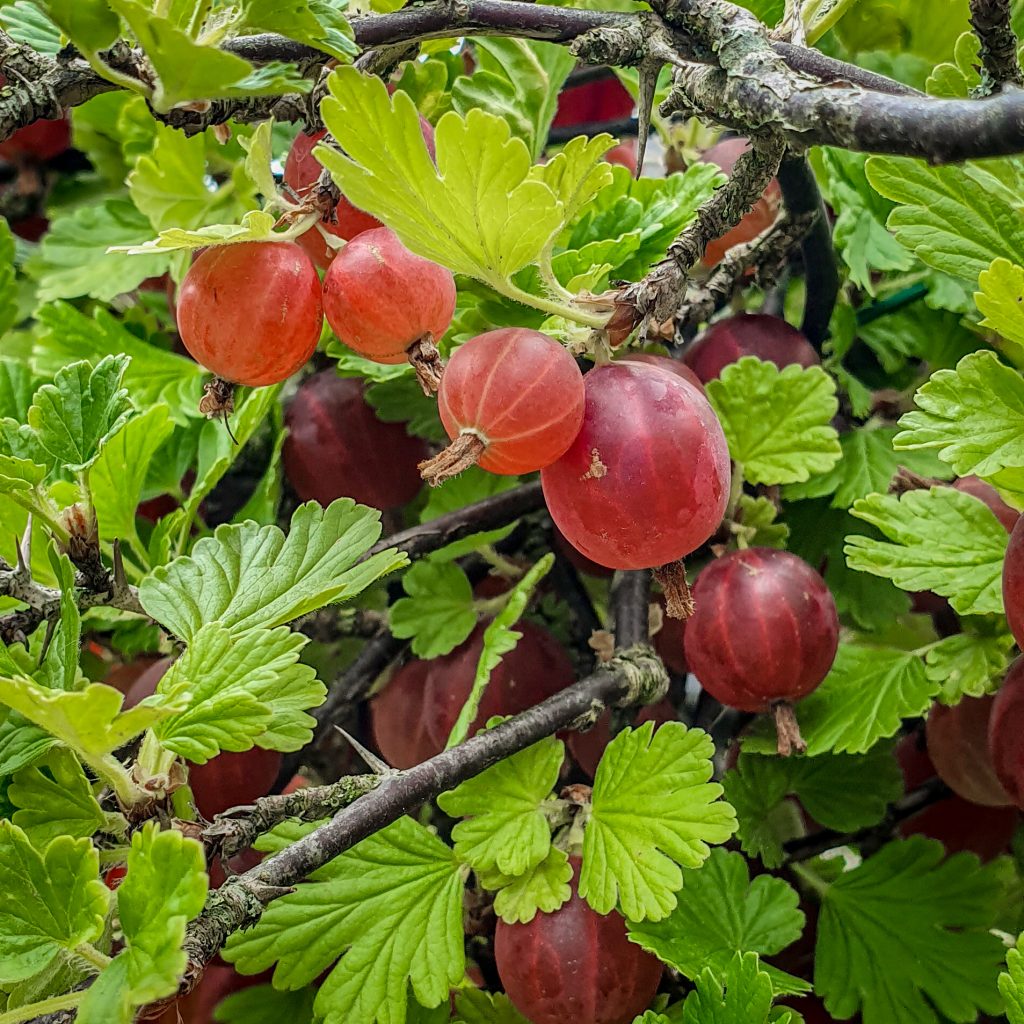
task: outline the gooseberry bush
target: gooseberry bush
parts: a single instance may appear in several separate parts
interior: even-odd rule
[[[579,1024],[1024,1024],[1024,440],[1024,78],[1017,55],[1024,5],[1016,0],[592,0],[566,5],[499,0],[216,0],[13,0],[0,14],[0,1023]]]

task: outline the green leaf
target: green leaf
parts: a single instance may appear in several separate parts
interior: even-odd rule
[[[815,960],[815,986],[833,1017],[848,1018],[860,1010],[865,1024],[890,1024],[894,1021],[939,1022],[939,1015],[955,1020],[972,1021],[978,1012],[999,1013],[1000,1005],[995,982],[1003,956],[1003,943],[989,931],[1002,892],[994,866],[980,867],[976,857],[963,853],[946,858],[941,843],[915,836],[907,841],[890,843],[855,869],[839,876],[823,893]]]
[[[465,119],[450,111],[436,126],[437,168],[426,150],[414,105],[407,94],[399,92],[391,99],[383,82],[350,68],[339,68],[329,79],[330,96],[321,103],[325,123],[347,155],[321,145],[314,151],[349,199],[390,226],[411,250],[458,273],[474,277],[500,289],[520,269],[536,261],[565,221],[565,209],[547,185],[530,177],[530,154],[522,140],[512,136],[504,118],[473,108]]]
[[[81,616],[77,603],[75,585],[75,571],[67,555],[57,553],[51,544],[48,549],[50,563],[60,588],[60,617],[54,636],[41,667],[43,671],[35,674],[37,679],[46,683],[53,688],[70,692],[78,688],[81,630]]]
[[[449,988],[462,980],[464,969],[462,902],[465,872],[448,848],[426,828],[405,816],[322,867],[293,893],[273,902],[253,928],[233,934],[222,955],[245,973],[257,973],[278,962],[274,977],[275,987],[293,989],[309,984],[338,960],[317,994],[315,1012],[327,1024],[405,1024],[409,987],[419,1005],[433,1008],[449,998]]]
[[[573,872],[566,853],[554,846],[550,846],[546,856],[539,864],[518,877],[486,874],[480,880],[486,888],[497,890],[494,902],[495,913],[506,923],[527,923],[533,919],[537,912],[551,913],[560,908],[571,896],[570,882]]]
[[[151,103],[158,113],[165,113],[182,102],[250,95],[274,95],[289,92],[305,92],[311,88],[312,82],[299,76],[296,70],[286,65],[269,64],[257,69],[241,58],[217,47],[198,44],[166,18],[156,16],[138,0],[108,0],[109,5],[126,19],[158,76]]]
[[[389,621],[392,633],[398,638],[412,638],[412,651],[418,657],[428,659],[449,653],[469,636],[477,622],[472,586],[464,572],[453,562],[421,561],[412,566],[403,577],[403,586],[408,596],[395,601],[389,610]]]
[[[869,294],[875,294],[874,272],[907,271],[913,266],[913,258],[893,237],[886,228],[886,220],[894,206],[871,188],[865,173],[866,154],[849,152],[831,147],[823,147],[814,152],[816,168],[826,198],[837,214],[833,230],[833,239],[850,271],[850,279]]]
[[[940,685],[927,678],[922,661],[916,653],[887,647],[840,643],[833,667],[819,688],[797,704],[797,717],[811,757],[826,753],[865,754],[880,740],[897,734],[903,720],[925,714]],[[744,743],[744,749],[759,753],[774,753],[775,737],[768,738],[766,732]]]
[[[118,748],[163,717],[181,709],[181,705],[171,702],[158,703],[145,701],[127,711],[121,712],[124,695],[112,687],[99,683],[90,684],[81,690],[70,692],[50,689],[28,679],[0,678],[0,701],[87,758],[103,756]]]
[[[34,391],[32,373],[25,364],[11,359],[0,359],[0,417],[10,418],[20,424],[25,422]]]
[[[855,328],[857,335],[878,357],[884,371],[893,374],[906,367],[909,361],[922,360],[927,361],[932,371],[954,367],[963,357],[978,348],[978,335],[966,327],[962,316],[943,308],[930,308],[925,303],[932,299],[945,301],[934,284],[933,289],[923,300]],[[870,411],[870,399],[867,410],[861,415],[868,415]],[[942,276],[933,272],[934,279]]]
[[[937,66],[927,80],[926,89],[929,95],[945,98],[969,98],[976,87],[980,85],[982,80],[978,69],[981,65],[979,39],[973,32],[964,32],[956,41],[953,55],[954,59],[953,63],[942,63]]]
[[[202,844],[174,829],[160,831],[156,822],[147,822],[142,829],[134,833],[127,859],[127,874],[117,890],[118,914],[125,947],[90,986],[78,1011],[79,1024],[127,1024],[134,1019],[134,1008],[173,994],[186,970],[187,956],[182,948],[187,923],[203,909],[209,886]]]
[[[683,879],[681,867],[698,868],[710,854],[709,843],[724,843],[737,828],[734,809],[719,798],[723,787],[711,781],[713,745],[707,733],[674,722],[664,724],[656,731],[650,721],[635,729],[626,728],[609,743],[600,761],[594,783],[591,818],[585,829],[579,892],[596,912],[605,914],[618,906],[629,921],[660,920],[673,911]]]
[[[456,994],[454,1024],[527,1024],[526,1020],[515,1008],[503,993],[490,993],[474,988],[463,988]]]
[[[163,404],[150,407],[142,414],[132,419],[104,446],[89,473],[89,483],[98,519],[101,540],[110,542],[118,538],[132,545],[136,552],[144,553],[145,549],[136,531],[136,511],[142,496],[149,465],[157,451],[174,430],[169,408]]]
[[[353,40],[351,28],[339,9],[327,0],[289,0],[285,3],[275,0],[246,0],[243,7],[244,29],[279,33],[298,42],[311,46],[347,63],[360,51]]]
[[[1020,307],[1024,297],[1024,268],[1005,259],[995,259],[980,275],[978,283],[979,289],[974,295],[977,306],[983,317],[981,326],[998,332],[1002,337],[1019,346],[1024,346],[1024,310]]]
[[[15,256],[15,241],[6,219],[0,218],[0,335],[4,334],[17,323],[19,316],[19,299],[14,260]]]
[[[852,832],[881,821],[889,804],[897,799],[903,791],[902,774],[889,746],[883,743],[874,745],[866,754],[824,754],[808,758],[785,758],[759,756],[743,751],[735,769],[727,772],[723,780],[726,799],[735,807],[739,823],[738,837],[745,854],[758,857],[768,868],[777,868],[784,862],[782,838],[773,829],[773,815],[789,796],[796,797],[808,814],[821,826],[841,832]]]
[[[313,1005],[317,990],[310,986],[294,991],[280,991],[268,984],[249,987],[229,995],[218,1003],[214,1011],[213,1020],[221,1024],[280,1024],[285,1021],[289,1024],[314,1024]]]
[[[448,437],[440,421],[436,399],[426,397],[413,373],[403,373],[403,375],[372,383],[365,392],[366,401],[371,405],[381,421],[389,423],[396,422],[403,423],[408,434],[432,441],[448,444]],[[339,363],[339,369],[346,376],[365,376],[360,370],[351,373]],[[384,369],[385,364],[375,364]]]
[[[748,546],[764,546],[778,548],[785,548],[790,528],[784,523],[776,521],[780,511],[771,500],[764,496],[755,497],[743,493],[739,499],[734,517],[734,527],[739,535],[745,538]]]
[[[38,309],[36,316],[40,329],[36,333],[31,361],[34,370],[42,376],[51,377],[74,360],[85,358],[96,363],[105,356],[124,354],[131,358],[124,375],[124,382],[137,406],[143,409],[162,403],[169,405],[175,423],[182,424],[199,415],[198,408],[205,371],[192,360],[141,341],[105,309],[97,309],[91,319],[65,303],[54,303]]]
[[[253,242],[272,241],[278,238],[274,230],[276,219],[272,214],[257,210],[250,210],[241,217],[240,223],[208,225],[191,230],[174,227],[163,230],[155,239],[148,239],[140,244],[132,245],[114,250],[133,256],[162,252],[185,251],[189,252],[212,246]]]
[[[311,667],[297,663],[306,639],[283,626],[272,630],[253,628],[236,637],[216,622],[203,626],[192,639],[187,649],[160,681],[157,692],[169,696],[186,690],[190,695],[187,709],[161,720],[152,731],[162,745],[194,763],[203,764],[222,750],[235,751],[249,750],[253,745],[287,751],[301,749],[311,738],[315,720],[305,711],[322,703],[327,690]]]
[[[55,54],[62,48],[61,31],[31,0],[17,0],[6,5],[0,11],[0,25],[15,41],[26,44],[39,53]]]
[[[896,452],[893,447],[896,428],[876,427],[861,427],[839,437],[843,457],[828,473],[801,483],[788,485],[784,493],[787,498],[808,498],[833,494],[831,505],[837,508],[848,508],[859,499],[877,492],[886,492],[898,468],[904,467],[921,476],[947,480],[953,474],[931,451],[909,452]]]
[[[186,136],[183,132],[159,124],[150,151],[139,158],[128,178],[129,191],[134,205],[147,216],[154,230],[202,228],[211,222],[234,219],[255,208],[252,189],[239,189],[240,182],[233,175],[228,185],[210,189],[207,165],[207,144],[203,135]]]
[[[37,434],[40,443],[57,461],[73,472],[82,472],[94,463],[104,445],[127,421],[133,411],[127,390],[121,385],[130,358],[123,356],[105,356],[94,367],[85,361],[74,363],[57,373],[53,383],[40,387],[28,412],[28,423]]]
[[[1024,1024],[1024,943],[1018,938],[1016,947],[1008,951],[1006,955],[1007,970],[999,975],[998,982],[999,991],[1004,1000],[1006,1016],[1010,1024]]]
[[[36,254],[27,262],[26,269],[37,282],[37,299],[42,302],[87,295],[107,303],[120,294],[134,289],[146,278],[159,276],[169,269],[169,260],[162,254],[150,255],[146,258],[132,258],[116,252],[109,252],[111,248],[139,245],[152,235],[152,228],[145,216],[130,203],[122,199],[108,198],[101,202],[82,205],[69,214],[57,218],[44,236]]]
[[[7,984],[28,979],[51,964],[55,958],[83,943],[92,943],[103,933],[109,893],[99,877],[99,855],[89,840],[58,836],[41,854],[30,843],[24,831],[9,821],[0,820],[0,867],[5,883],[0,889],[0,981]]]
[[[24,831],[30,843],[40,850],[63,834],[76,839],[90,837],[104,825],[106,819],[78,760],[67,750],[54,750],[47,757],[44,770],[39,767],[27,767],[15,774],[7,790],[7,798],[18,809],[12,816],[13,823]]]
[[[888,218],[887,226],[901,243],[927,265],[973,284],[995,258],[1009,256],[1015,263],[1024,264],[1024,228],[1017,205],[992,187],[993,180],[1015,176],[1014,164],[1006,160],[931,167],[916,158],[871,157],[867,162],[866,171],[869,182],[876,191],[899,205]]]
[[[752,483],[780,484],[807,480],[811,474],[827,472],[842,455],[837,433],[830,423],[838,408],[834,383],[820,367],[802,368],[794,364],[780,370],[772,364],[753,357],[745,357],[724,369],[719,379],[707,383],[707,395],[722,424],[733,460],[742,465],[745,478]]]
[[[730,963],[724,977],[709,968],[704,969],[695,980],[695,988],[687,997],[683,1006],[682,1024],[767,1024],[772,1005],[772,986],[770,976],[760,968],[758,955],[750,953],[745,955],[737,954]]]
[[[915,490],[899,496],[875,494],[854,503],[851,514],[879,528],[888,540],[856,535],[847,538],[846,553],[849,567],[889,578],[900,588],[911,591],[931,590],[949,598],[954,609],[961,614],[1003,613],[1001,574],[1007,542],[1006,531],[984,503],[951,487],[934,487],[929,490]]]
[[[47,474],[47,467],[28,460],[0,454],[0,492],[32,491],[39,487]]]
[[[669,916],[657,922],[629,923],[629,938],[690,979],[696,980],[706,967],[720,976],[726,972],[735,955],[751,952],[767,955],[776,954],[800,938],[805,922],[804,914],[798,909],[799,895],[784,880],[762,874],[751,882],[746,863],[741,855],[715,849],[703,867],[685,871],[683,889],[678,902]],[[811,990],[809,985],[772,967],[764,967],[778,993],[800,994]]]
[[[915,394],[917,409],[906,413],[900,420],[901,432],[893,441],[898,448],[915,449],[931,448],[961,476],[973,474],[989,478],[1004,468],[1024,468],[1024,381],[1019,373],[1002,363],[994,353],[982,351],[967,356],[958,363],[955,370],[938,370]]]
[[[438,798],[438,804],[448,815],[467,819],[456,824],[452,833],[456,855],[476,871],[497,872],[512,876],[522,875],[536,868],[549,854],[551,833],[543,805],[557,783],[564,758],[564,744],[553,737],[548,738],[505,759]]]
[[[474,466],[457,476],[430,490],[426,503],[420,515],[420,521],[424,523],[515,487],[519,482],[519,478],[492,474]],[[471,534],[432,553],[431,560],[454,559],[474,551],[487,544],[494,544],[508,536],[515,527],[515,523],[494,530]]]
[[[118,20],[104,0],[37,0],[45,13],[60,29],[74,45],[84,52],[95,52],[109,47],[116,39],[120,28]]]
[[[515,648],[522,635],[512,628],[522,615],[538,583],[550,570],[554,563],[554,555],[549,553],[543,556],[512,588],[505,597],[505,605],[484,629],[481,650],[477,665],[472,688],[448,737],[445,750],[464,742],[467,737],[471,724],[475,720],[490,677],[505,655]]]
[[[1009,653],[1012,647],[1012,637],[1005,633],[985,637],[967,631],[944,638],[928,651],[926,657],[926,673],[929,679],[941,685],[937,698],[945,704],[954,705],[966,696],[978,697],[996,690],[1004,675],[1009,663]]]
[[[313,501],[297,508],[287,537],[277,526],[259,526],[253,522],[218,527],[213,536],[199,540],[191,553],[155,570],[140,585],[140,599],[144,609],[176,635],[190,643],[204,624],[217,621],[237,637],[252,629],[282,625],[327,604],[351,598],[380,577],[406,564],[406,556],[391,549],[358,561],[380,536],[380,513],[345,498],[335,501],[326,509]]]

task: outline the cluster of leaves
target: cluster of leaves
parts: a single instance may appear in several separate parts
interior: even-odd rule
[[[324,683],[354,652],[343,644],[311,644],[291,624],[342,600],[387,612],[389,629],[424,660],[451,653],[488,617],[473,689],[450,740],[466,738],[493,669],[518,641],[517,619],[538,614],[558,633],[565,607],[533,600],[553,558],[544,554],[499,598],[479,599],[460,559],[474,552],[494,561],[513,526],[468,536],[412,565],[395,549],[367,555],[381,536],[380,515],[347,499],[292,508],[281,500],[282,388],[239,394],[230,437],[196,413],[204,372],[174,349],[173,311],[146,279],[180,280],[196,247],[296,235],[308,220],[284,229],[274,173],[296,130],[268,123],[188,136],[155,118],[186,102],[310,92],[320,68],[251,63],[230,50],[249,34],[278,31],[337,59],[320,112],[338,145],[316,151],[348,198],[390,226],[410,249],[458,275],[458,310],[443,351],[491,327],[526,324],[571,342],[596,322],[594,299],[618,280],[639,280],[722,181],[711,166],[640,181],[601,160],[614,141],[602,135],[550,151],[547,134],[573,60],[561,46],[513,39],[472,40],[473,71],[445,40],[400,67],[394,91],[346,66],[355,51],[343,4],[326,1],[143,4],[138,0],[19,0],[0,11],[11,35],[47,54],[67,43],[118,88],[73,111],[74,140],[90,169],[65,175],[48,198],[49,231],[33,246],[0,227],[0,556],[16,565],[18,536],[31,574],[2,567],[5,611],[45,597],[52,623],[0,649],[0,1015],[76,1007],[80,1021],[130,1021],[139,1006],[173,995],[185,969],[184,930],[205,904],[209,879],[198,842],[142,819],[156,806],[194,824],[182,767],[255,748],[296,753],[309,743]],[[399,819],[313,873],[230,941],[224,957],[250,975],[274,967],[273,982],[229,996],[217,1014],[232,1024],[266,1021],[522,1023],[508,999],[467,986],[464,914],[482,897],[507,924],[555,912],[570,896],[569,846],[583,850],[577,891],[596,913],[622,915],[632,939],[690,982],[685,999],[659,999],[642,1024],[800,1024],[790,1001],[809,994],[812,982],[768,961],[814,936],[813,990],[837,1019],[860,1014],[865,1023],[969,1021],[981,1011],[1024,1023],[1024,949],[1007,949],[998,934],[1019,931],[1022,891],[1007,857],[988,865],[920,837],[781,868],[806,821],[843,834],[878,826],[904,790],[893,740],[932,707],[995,691],[1012,656],[999,585],[1007,533],[982,502],[945,484],[968,474],[991,483],[1012,507],[1024,507],[1024,241],[1019,214],[1024,162],[1013,157],[946,168],[825,148],[812,154],[816,175],[836,217],[833,237],[847,277],[823,368],[778,367],[748,356],[706,387],[729,443],[738,494],[730,515],[731,544],[787,547],[822,569],[842,615],[844,634],[831,674],[798,709],[808,757],[782,762],[759,725],[720,784],[712,781],[714,748],[706,732],[677,723],[621,730],[606,749],[587,798],[558,796],[565,747],[549,737],[439,797],[441,815]],[[940,19],[915,0],[806,4],[809,27],[827,51],[945,97],[967,96],[980,80],[965,0]],[[408,368],[370,364],[325,335],[323,349],[343,374],[364,378],[377,416],[434,442],[444,437],[434,402],[422,396]],[[82,646],[83,633],[106,652],[177,655],[153,694],[129,710]],[[472,470],[404,509],[407,523],[424,523],[519,483]],[[103,573],[117,550],[139,606],[103,607],[74,546],[84,532]],[[909,614],[912,592],[946,597],[962,629],[940,637],[929,616]],[[118,71],[108,47],[117,37],[137,45],[153,72],[142,81]],[[287,821],[256,844],[273,855],[321,823]],[[149,524],[136,510],[155,495],[172,495],[178,506]],[[902,466],[932,486],[892,495],[888,484]],[[784,13],[778,0],[745,4],[770,25]],[[436,124],[436,165],[423,145],[419,115]],[[128,868],[116,891],[102,883],[110,865]],[[607,607],[604,583],[586,583],[600,612]],[[402,597],[382,581],[401,570]],[[719,848],[734,835],[743,854]]]

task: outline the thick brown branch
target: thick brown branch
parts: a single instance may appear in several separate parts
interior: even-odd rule
[[[970,21],[980,44],[980,56],[982,63],[982,82],[975,95],[987,96],[1000,91],[1005,84],[1024,86],[1024,77],[1017,55],[1018,41],[1010,23],[1011,11],[1010,0],[970,0]]]

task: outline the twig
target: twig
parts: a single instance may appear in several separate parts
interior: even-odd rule
[[[304,821],[314,821],[332,816],[379,785],[383,776],[370,774],[345,777],[330,785],[303,788],[286,795],[273,795],[260,798],[253,805],[234,809],[216,816],[214,820],[203,832],[203,839],[214,847],[223,858],[228,859],[252,846],[256,839],[288,819],[295,818]]]
[[[1024,86],[1024,77],[1018,58],[1018,42],[1011,25],[1011,9],[1010,0],[970,0],[970,22],[980,44],[979,56],[982,62],[982,83],[975,91],[975,95],[981,97],[999,93],[1005,85]]]
[[[635,570],[618,572],[612,584],[610,599],[614,624],[616,648],[621,650],[649,642],[649,613],[648,609],[652,576],[650,570]]]
[[[792,154],[783,159],[779,168],[778,179],[786,209],[791,217],[812,216],[813,221],[801,244],[806,285],[806,295],[802,325],[802,331],[814,347],[820,351],[823,343],[828,338],[830,321],[840,287],[840,277],[826,208],[815,178],[805,156]]]
[[[889,834],[895,826],[912,817],[929,806],[952,795],[948,787],[938,778],[932,778],[891,805],[882,822],[850,833],[843,833],[828,829],[789,841],[783,845],[788,861],[795,862],[811,859],[829,850],[848,845],[856,845]]]
[[[221,888],[211,894],[201,915],[190,923],[185,942],[189,962],[183,989],[195,985],[204,967],[234,931],[259,919],[264,906],[319,868],[420,805],[492,765],[585,716],[589,720],[608,706],[625,706],[656,701],[668,687],[668,677],[660,661],[644,646],[623,652],[601,670],[530,709],[405,772],[395,774],[336,815],[333,820],[247,872],[227,880]]]

